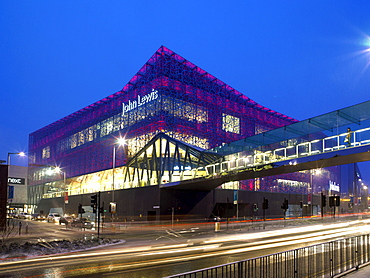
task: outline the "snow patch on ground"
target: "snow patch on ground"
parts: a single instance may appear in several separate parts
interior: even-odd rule
[[[4,244],[0,246],[0,261],[19,260],[24,259],[28,257],[32,257],[46,255],[65,253],[84,250],[94,248],[100,247],[100,246],[116,244],[125,242],[126,241],[115,239],[109,239],[94,238],[90,239],[68,240],[59,240],[48,242],[43,241],[35,243],[26,242],[25,244],[11,243],[8,245]]]

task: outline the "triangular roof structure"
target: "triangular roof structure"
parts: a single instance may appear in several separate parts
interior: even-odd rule
[[[199,169],[205,170],[205,166],[220,160],[223,156],[200,149],[202,148],[195,147],[172,138],[164,133],[159,133],[151,140],[135,155],[129,160],[125,166],[135,170],[130,173],[130,179],[134,179],[136,177],[140,180],[145,173],[149,179],[156,177],[161,178],[165,172],[169,172],[169,180],[172,180],[171,176],[174,172],[179,173],[190,170]],[[130,172],[126,172],[127,176]],[[163,181],[159,181],[161,184]]]
[[[158,77],[164,75],[170,78],[175,78],[175,72],[170,62],[174,62],[186,72],[182,77],[184,83],[194,83],[194,80],[202,81],[194,85],[206,88],[211,84],[220,88],[220,94],[227,99],[233,100],[247,105],[253,108],[286,120],[293,122],[297,122],[297,120],[285,115],[265,107],[259,104],[212,75],[164,46],[161,46],[152,56],[121,90],[71,114],[37,131],[38,132],[45,129],[58,128],[55,126],[65,125],[71,122],[75,122],[77,118],[86,119],[88,115],[95,110],[97,106],[111,105],[113,101],[137,88],[154,80]]]
[[[128,83],[120,92],[128,92],[138,84],[147,74],[151,72],[155,64],[160,64],[161,70],[166,76],[175,78],[174,73],[169,66],[168,60],[174,60],[178,62],[179,66],[183,66],[183,69],[192,72],[193,75],[188,75],[186,76],[194,78],[194,75],[198,75],[202,77],[203,82],[197,85],[207,87],[207,82],[216,84],[224,88],[223,93],[225,98],[234,99],[234,100],[238,99],[240,102],[247,103],[253,108],[290,120],[295,121],[297,120],[262,106],[217,78],[212,75],[164,46],[161,46]],[[183,79],[187,79],[185,75]],[[186,83],[187,80],[182,80]],[[190,80],[191,83],[193,80]]]
[[[133,155],[137,152],[159,132],[163,132],[172,137],[189,144],[208,149],[238,140],[261,132],[290,124],[297,121],[289,117],[262,106],[202,69],[162,45],[120,91],[113,94],[51,124],[29,135],[29,150],[31,154],[32,163],[48,164],[52,161],[63,161],[61,165],[69,165],[69,175],[74,176],[111,168],[110,150],[116,136],[120,133],[124,134],[128,142],[129,154]],[[122,166],[125,160],[117,158],[116,166]],[[93,144],[95,152],[88,151]],[[90,163],[99,159],[100,163]],[[75,155],[80,159],[77,163]],[[140,100],[145,99],[144,105]],[[84,151],[87,155],[82,155]]]

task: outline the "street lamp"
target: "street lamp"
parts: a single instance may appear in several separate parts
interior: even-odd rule
[[[63,173],[63,189],[66,190],[66,172],[61,169],[60,167],[56,166],[54,170],[56,173]]]
[[[368,187],[363,183],[361,183],[361,207],[363,212],[367,212],[368,208]]]
[[[321,169],[320,168],[318,169],[311,169],[310,172],[310,192],[308,192],[308,204],[312,205],[311,206],[311,216],[313,216],[314,209],[313,208],[313,199],[314,191],[313,180],[313,176],[321,173]]]
[[[7,161],[7,165],[10,165],[10,155],[15,154],[23,157],[24,155],[25,157],[25,153],[23,152],[13,153],[9,153],[8,151]]]
[[[60,173],[58,174],[62,173],[63,175],[63,190],[64,204],[63,202],[64,206],[64,215],[65,213],[65,206],[68,202],[68,198],[66,194],[67,190],[66,192],[67,185],[66,187],[66,171],[62,170],[59,166],[49,166],[53,168],[54,168],[54,173]]]
[[[10,171],[10,156],[13,155],[25,156],[25,153],[23,152],[11,153],[13,152],[8,152],[7,160],[8,170],[7,169],[8,173],[8,177],[9,177]],[[8,183],[6,186],[6,190],[8,191]],[[6,199],[6,203],[8,200],[9,199]]]
[[[126,143],[126,142],[125,138],[121,137],[119,137],[113,146],[112,169],[112,200],[110,205],[110,209],[112,224],[112,228],[113,226],[113,213],[116,213],[116,203],[114,202],[115,198],[114,194],[115,192],[115,176],[116,158],[116,145],[121,146],[125,145]]]
[[[115,176],[116,158],[116,145],[120,146],[124,146],[126,143],[126,142],[125,138],[121,137],[117,139],[117,140],[113,146],[113,155],[112,160],[113,158],[112,165],[112,171],[113,169],[112,178],[112,203],[114,203],[114,199],[115,181]]]

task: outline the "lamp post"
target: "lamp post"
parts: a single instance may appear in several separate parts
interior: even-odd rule
[[[12,153],[8,152],[7,161],[7,165],[10,165],[10,156],[14,154],[21,156],[25,156],[25,153],[24,152]]]
[[[310,206],[311,216],[313,216],[313,200],[312,202],[313,194],[313,176],[314,174],[311,169],[310,172],[310,186],[309,190],[310,189],[308,193],[308,203]]]
[[[115,176],[116,158],[116,144],[117,144],[119,148],[119,146],[123,146],[127,143],[126,142],[125,138],[122,137],[118,138],[114,146],[113,147],[113,155],[112,160],[113,158],[112,165],[112,199],[112,203],[114,203],[115,198],[114,194],[115,190]]]
[[[63,188],[65,191],[66,187],[66,172],[62,170],[61,169],[60,167],[56,166],[54,170],[55,170],[56,173],[63,173]]]
[[[67,188],[66,183],[66,172],[62,170],[61,169],[61,168],[57,166],[56,168],[55,166],[55,172],[58,173],[62,173],[63,175],[63,185],[64,197],[66,196],[65,193]],[[69,201],[65,199],[65,203]]]
[[[116,203],[114,202],[115,198],[114,194],[115,192],[115,176],[116,158],[116,145],[121,146],[125,145],[126,143],[126,142],[125,138],[121,137],[119,137],[113,146],[112,167],[112,200],[109,207],[110,207],[111,218],[112,224],[112,228],[114,227],[113,224],[114,220],[113,218],[113,214],[116,213]]]
[[[65,215],[65,206],[68,202],[67,196],[66,193],[66,187],[67,189],[66,182],[66,171],[62,170],[59,166],[52,166],[50,167],[54,168],[54,172],[57,173],[62,173],[63,175],[63,196],[64,200],[63,205],[64,209],[63,210]]]
[[[7,175],[9,178],[10,170],[10,159],[11,155],[18,155],[23,157],[24,155],[25,157],[25,153],[23,152],[19,152],[15,153],[11,152],[8,152],[7,159],[7,163],[8,167],[7,171]],[[6,191],[8,195],[8,182],[6,185]],[[8,201],[8,197],[6,194],[6,204]]]
[[[311,216],[313,216],[314,209],[313,208],[313,197],[314,193],[313,180],[313,176],[321,173],[321,169],[311,169],[310,172],[310,187],[309,198],[309,202],[307,203],[311,204]]]
[[[363,202],[363,211],[366,212],[368,211],[368,187],[366,185],[362,184],[363,185],[362,188],[363,192],[362,196]]]
[[[112,160],[113,158],[112,165],[112,202],[113,204],[115,197],[114,199],[115,183],[115,172],[116,156],[116,147],[114,144],[113,149],[113,156]]]

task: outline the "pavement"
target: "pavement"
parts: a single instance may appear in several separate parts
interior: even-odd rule
[[[336,277],[353,278],[369,278],[370,276],[370,265],[368,264],[364,265],[366,266],[361,267],[357,270],[352,271],[349,273],[344,275],[338,276],[334,276]]]

